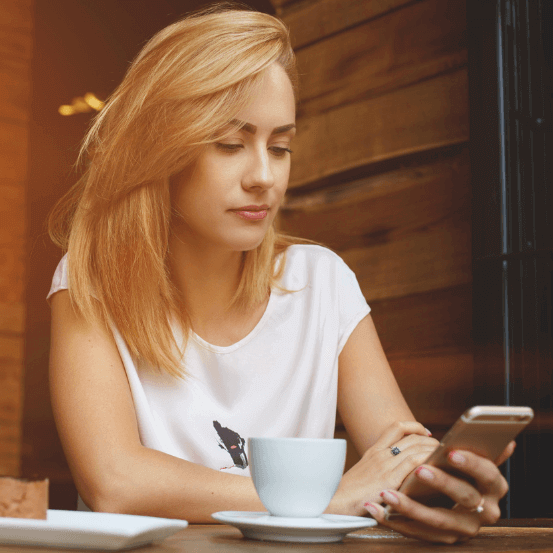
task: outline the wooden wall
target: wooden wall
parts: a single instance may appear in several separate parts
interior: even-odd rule
[[[33,23],[32,12],[32,0],[0,0],[0,326],[0,474],[19,476],[21,463],[21,426],[25,304],[25,189],[27,174],[28,133],[31,83],[30,74]]]
[[[466,0],[302,0],[273,0],[277,12],[290,28],[299,65],[301,89],[290,188],[281,215],[281,228],[289,233],[317,240],[338,252],[357,275],[388,359],[402,390],[417,419],[439,436],[470,403],[473,387],[473,359],[471,337],[471,189],[470,185],[466,24]],[[337,436],[346,435],[338,420]],[[349,464],[356,456],[350,451]]]

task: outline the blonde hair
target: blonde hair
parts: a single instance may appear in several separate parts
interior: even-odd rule
[[[115,325],[133,356],[176,377],[185,377],[182,357],[191,325],[177,290],[170,278],[168,263],[168,246],[172,213],[170,179],[198,157],[202,146],[231,135],[227,125],[248,102],[261,82],[262,72],[274,62],[280,63],[290,78],[297,99],[297,73],[287,27],[275,17],[225,2],[196,12],[160,31],[148,42],[133,62],[123,80],[96,118],[83,143],[79,158],[89,164],[81,179],[56,205],[49,218],[50,236],[57,245],[68,252],[69,292],[74,307],[88,321]],[[260,246],[243,254],[242,276],[232,304],[245,308],[260,303],[283,274],[285,258],[275,271],[275,258],[291,244],[309,242],[283,235],[271,227]],[[178,349],[171,326],[171,315],[180,323],[185,341],[183,349]]]

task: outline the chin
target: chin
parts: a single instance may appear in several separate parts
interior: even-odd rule
[[[240,251],[244,252],[253,250],[257,248],[262,242],[266,234],[262,234],[264,235],[256,239],[244,240],[237,240],[230,244],[231,248],[235,251]]]

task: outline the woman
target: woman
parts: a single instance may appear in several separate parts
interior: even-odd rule
[[[395,382],[355,276],[338,256],[325,248],[277,233],[273,224],[288,184],[297,95],[295,62],[286,27],[272,16],[222,5],[198,12],[162,30],[144,47],[86,137],[81,154],[89,164],[82,179],[53,212],[50,223],[53,238],[67,253],[58,266],[49,296],[52,308],[51,395],[56,423],[80,497],[92,510],[188,519],[192,522],[212,522],[211,513],[222,510],[264,510],[251,481],[244,444],[249,435],[333,437],[336,407],[362,459],[344,475],[327,513],[367,515],[405,534],[433,541],[454,542],[474,535],[482,523],[498,520],[498,500],[506,493],[507,485],[493,462],[463,451],[450,460],[477,481],[475,487],[430,467],[417,468],[438,444],[412,415]],[[396,492],[404,478],[413,471],[459,503],[454,510],[429,509]],[[384,504],[391,504],[410,520],[386,522],[383,517]],[[512,454],[512,443],[498,462]]]

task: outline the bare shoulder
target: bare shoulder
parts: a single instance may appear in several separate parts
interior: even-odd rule
[[[101,324],[91,325],[74,311],[67,291],[63,290],[53,295],[51,301],[51,341],[49,374],[52,405],[55,421],[70,468],[79,492],[87,504],[93,508],[98,504],[108,481],[113,481],[123,458],[131,449],[141,447],[131,393],[123,364],[111,332]]]

